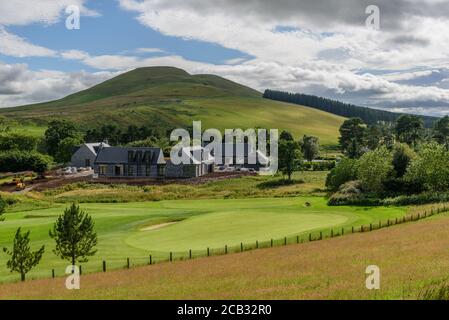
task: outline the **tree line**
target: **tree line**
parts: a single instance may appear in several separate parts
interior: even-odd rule
[[[353,118],[358,117],[368,124],[374,124],[380,122],[394,122],[403,114],[353,105],[334,100],[312,95],[297,93],[281,92],[283,91],[265,90],[263,98],[279,101],[291,103],[305,106],[328,112],[334,114],[347,118]],[[426,116],[419,116],[423,121],[425,127],[431,127],[438,118]]]
[[[417,204],[437,201],[446,197],[445,193],[449,188],[449,115],[437,120],[432,129],[425,129],[422,118],[412,115],[402,115],[393,123],[379,123],[371,125],[367,124],[360,118],[352,118],[345,121],[340,128],[340,136],[339,141],[341,150],[345,156],[335,168],[331,170],[327,178],[326,185],[333,193],[329,200],[330,204],[336,205],[347,204]]]

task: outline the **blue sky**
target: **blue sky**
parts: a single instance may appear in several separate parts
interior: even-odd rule
[[[275,2],[267,0],[242,1],[238,0],[217,0],[213,1],[193,0],[63,0],[11,0],[0,2],[0,108],[56,99],[91,86],[137,67],[167,65],[182,68],[191,73],[210,73],[222,76],[262,91],[266,88],[321,95],[357,104],[396,111],[441,115],[448,114],[449,95],[449,3],[431,0],[377,0],[380,24],[375,28],[366,24],[368,0],[327,1],[281,0]],[[66,25],[66,7],[76,5],[81,11],[81,30],[67,30]]]
[[[65,26],[65,20],[61,19],[57,23],[50,25],[36,23],[24,26],[10,26],[7,31],[24,38],[31,40],[33,44],[59,51],[75,49],[87,52],[92,55],[118,54],[123,55],[133,53],[140,48],[158,48],[164,51],[157,53],[139,53],[140,56],[152,57],[170,54],[180,55],[189,60],[217,64],[236,58],[249,58],[246,54],[234,49],[228,49],[216,44],[202,41],[190,40],[165,35],[144,26],[137,21],[135,13],[119,9],[119,2],[107,0],[97,0],[89,4],[89,8],[98,12],[101,16],[93,17],[81,17],[81,28],[77,30],[68,30]],[[32,70],[47,69],[54,69],[64,71],[76,71],[82,69],[94,72],[95,68],[83,65],[80,61],[68,61],[47,57],[34,57],[22,58],[12,57],[0,54],[0,60],[9,63],[21,63],[26,62]]]

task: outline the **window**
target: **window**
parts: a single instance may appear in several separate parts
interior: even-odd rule
[[[85,167],[90,167],[91,166],[90,161],[90,159],[85,159]]]
[[[128,176],[134,176],[134,166],[130,165],[128,167]]]
[[[114,170],[115,170],[114,174],[116,175],[114,176],[122,176],[123,174],[123,166],[119,165],[116,165]]]
[[[147,176],[151,176],[151,166],[147,165],[146,167],[145,165],[145,175]]]
[[[166,169],[165,165],[159,165],[158,168],[158,176],[165,176],[165,169]]]
[[[106,175],[107,173],[107,166],[105,165],[100,165],[99,167],[99,171],[100,175]]]

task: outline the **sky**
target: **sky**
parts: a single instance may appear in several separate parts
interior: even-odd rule
[[[433,0],[326,0],[245,0],[32,0],[0,0],[0,107],[9,107],[57,99],[92,86],[127,71],[144,66],[172,66],[181,68],[193,74],[216,74],[259,90],[272,89],[318,95],[360,105],[395,111],[440,116],[449,114],[449,1]],[[73,24],[73,11],[67,9],[78,8],[80,12],[79,29],[67,28],[67,20]],[[366,11],[371,4],[379,9],[379,25],[367,25],[366,21],[373,22],[373,11]]]

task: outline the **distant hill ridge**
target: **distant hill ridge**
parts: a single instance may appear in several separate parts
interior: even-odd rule
[[[246,129],[251,128],[260,128],[288,130],[297,138],[305,134],[319,137],[323,144],[337,144],[338,129],[344,118],[322,111],[286,103],[263,99],[261,92],[216,75],[206,74],[193,75],[181,69],[170,67],[144,67],[127,72],[87,89],[58,100],[31,105],[0,109],[0,114],[21,124],[44,127],[53,119],[65,119],[75,122],[83,131],[111,124],[125,130],[130,125],[150,127],[157,131],[165,133],[176,128],[190,128],[193,121],[202,120],[203,129],[214,128],[221,130],[236,128]]]
[[[373,124],[380,121],[393,122],[403,114],[354,105],[345,103],[338,101],[317,96],[298,93],[293,93],[271,90],[265,90],[263,97],[268,99],[296,104],[313,108],[348,118],[358,117],[365,121],[368,124]],[[423,120],[425,127],[431,127],[438,117],[424,116],[419,115]]]

